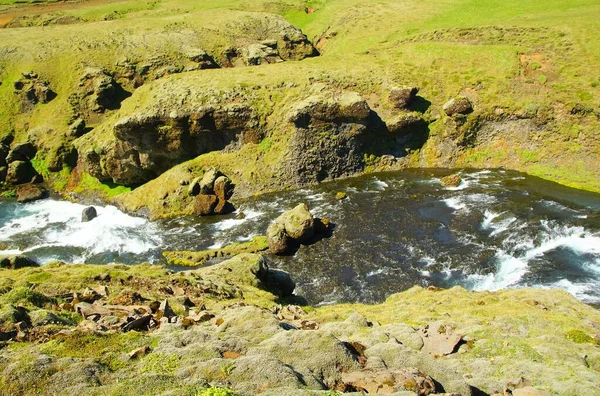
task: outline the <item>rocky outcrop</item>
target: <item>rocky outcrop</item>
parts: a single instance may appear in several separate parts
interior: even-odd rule
[[[8,164],[6,179],[7,183],[16,185],[30,182],[35,181],[36,177],[39,176],[37,172],[29,161],[15,161]]]
[[[231,29],[235,34],[248,38],[250,43],[245,45],[232,47],[225,51],[225,55],[221,61],[222,65],[227,67],[240,66],[254,66],[291,60],[300,60],[320,54],[302,31],[289,23],[284,18],[278,17],[264,16],[250,18],[232,25]]]
[[[181,108],[169,111],[161,107],[121,118],[111,127],[115,139],[100,151],[86,149],[80,153],[80,161],[86,171],[101,180],[111,180],[117,183],[128,185],[137,185],[149,181],[179,163],[210,151],[221,150],[235,141],[243,142],[247,138],[251,139],[258,124],[254,111],[248,104],[238,103],[227,105],[208,105],[196,107],[192,109]]]
[[[234,186],[229,178],[216,169],[212,168],[206,171],[201,179],[194,179],[187,190],[190,195],[197,195],[194,205],[194,209],[193,213],[200,216],[231,213],[234,209],[233,205],[229,202],[234,190]]]
[[[16,191],[16,198],[17,202],[24,203],[30,202],[42,199],[47,197],[48,193],[46,189],[42,186],[34,184],[28,183],[30,184],[22,184],[17,186]]]
[[[73,120],[80,119],[95,122],[99,121],[99,114],[103,113],[108,110],[113,110],[119,108],[121,101],[130,95],[115,79],[112,73],[102,68],[88,67],[79,78],[78,91],[69,97],[69,102],[73,110]]]
[[[21,111],[24,112],[32,111],[35,105],[39,103],[44,104],[53,100],[57,95],[50,87],[48,82],[39,78],[37,74],[33,72],[22,73],[23,78],[15,81],[13,84],[15,94],[19,95],[21,100]]]
[[[284,162],[283,170],[284,178],[291,180],[300,185],[318,182],[327,179],[334,178],[355,173],[363,169],[362,143],[360,138],[367,130],[366,126],[371,112],[369,105],[357,92],[332,93],[323,87],[316,87],[320,92],[315,94],[293,106],[288,115],[289,122],[293,125],[294,131]]]

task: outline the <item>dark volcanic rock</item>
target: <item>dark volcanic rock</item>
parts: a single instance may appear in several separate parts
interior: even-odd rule
[[[97,212],[95,208],[96,207],[91,206],[83,209],[82,214],[82,222],[88,222],[92,220],[97,217]]]
[[[18,144],[10,151],[6,157],[6,162],[9,163],[16,161],[29,161],[35,157],[37,151],[35,147],[31,143],[27,142],[27,143]]]
[[[45,198],[47,197],[47,191],[44,187],[34,184],[23,184],[16,187],[16,198],[17,202],[25,203]]]
[[[340,95],[334,95],[330,93],[322,93],[310,97],[294,106],[290,112],[288,118],[295,128],[283,166],[282,172],[285,179],[300,185],[318,182],[330,178],[335,178],[355,173],[363,170],[362,142],[360,138],[366,130],[366,125],[371,112],[368,104],[359,94],[352,92],[347,92]]]
[[[24,256],[16,255],[18,256],[8,256],[0,257],[0,268],[17,269],[27,267],[35,267],[40,266],[36,262]]]
[[[31,182],[38,174],[32,166],[31,162],[27,161],[14,161],[9,164],[6,178],[6,182],[12,184],[21,184]]]

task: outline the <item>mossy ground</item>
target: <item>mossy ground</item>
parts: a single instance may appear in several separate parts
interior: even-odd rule
[[[390,296],[385,302],[373,305],[355,304],[339,304],[317,308],[305,307],[305,319],[314,321],[324,328],[332,322],[337,335],[346,341],[360,340],[369,335],[373,328],[358,326],[344,320],[357,313],[382,326],[403,323],[415,327],[440,320],[454,328],[468,340],[458,353],[438,358],[439,363],[464,373],[469,383],[489,392],[507,381],[524,376],[538,387],[560,395],[577,394],[585,389],[590,395],[600,393],[600,389],[590,388],[600,376],[600,347],[597,342],[600,314],[597,310],[578,301],[566,292],[558,290],[520,289],[491,292],[471,292],[458,287],[446,290],[429,290],[416,287],[407,291]],[[74,333],[34,342],[10,342],[0,351],[9,360],[0,360],[0,369],[15,373],[15,362],[21,361],[21,370],[36,370],[34,361],[26,356],[49,356],[62,364],[63,370],[69,370],[69,359],[84,359],[103,368],[105,385],[97,389],[102,395],[134,389],[140,384],[127,373],[135,373],[154,384],[152,390],[145,389],[144,394],[156,394],[171,387],[187,394],[204,391],[205,387],[185,386],[180,377],[187,366],[220,356],[210,349],[191,349],[189,354],[167,345],[180,345],[176,337],[184,337],[188,329],[171,333],[160,331],[150,332]],[[43,267],[0,271],[0,277],[4,280],[0,300],[5,308],[17,304],[33,310],[41,308],[53,309],[62,294],[96,286],[98,274],[111,274],[111,280],[106,283],[113,298],[128,290],[136,290],[145,298],[163,298],[156,283],[161,281],[194,282],[194,273],[172,274],[161,267],[147,264],[135,266],[105,265],[53,265]],[[253,311],[250,307],[240,308],[249,315],[242,318],[233,317],[225,307],[237,302],[273,309],[279,301],[270,293],[253,288],[251,281],[233,271],[231,279],[224,281],[243,290],[243,294],[233,294],[226,297],[206,296],[203,303],[215,314],[218,328],[219,318],[224,318],[230,331],[257,342],[270,336],[277,326],[269,311]],[[3,389],[18,390],[19,383],[51,390],[43,377],[18,381],[10,376],[3,379]],[[129,359],[126,353],[148,345],[153,352],[136,360]],[[232,363],[231,368],[221,367],[223,379],[235,368],[235,361],[222,360],[221,364]],[[5,324],[10,311],[3,310],[0,317]],[[200,333],[213,331],[215,324],[207,325]],[[204,279],[212,279],[208,268],[202,272]],[[295,335],[311,338],[310,331]],[[77,324],[77,314],[69,319]],[[309,350],[317,344],[304,345]]]
[[[358,91],[370,100],[372,107],[379,108],[378,102],[385,102],[386,88],[391,85],[419,86],[426,116],[430,121],[430,138],[424,147],[410,153],[409,164],[413,166],[443,166],[510,167],[576,187],[599,191],[598,142],[599,121],[596,114],[600,100],[600,83],[595,73],[600,67],[600,41],[594,33],[598,28],[597,14],[600,6],[593,0],[557,0],[527,4],[514,0],[407,2],[311,1],[286,0],[277,2],[221,0],[209,3],[178,0],[164,0],[159,2],[92,2],[86,7],[65,7],[60,14],[81,18],[80,22],[72,25],[6,29],[0,32],[3,56],[0,62],[0,136],[12,132],[18,141],[26,138],[27,131],[40,126],[51,128],[59,135],[65,130],[72,114],[67,98],[77,89],[78,77],[85,66],[103,67],[111,70],[122,57],[138,60],[158,55],[176,57],[186,47],[198,46],[218,56],[242,28],[247,32],[261,29],[255,20],[264,12],[280,14],[299,27],[317,44],[322,56],[300,62],[287,62],[274,65],[194,72],[168,77],[173,84],[249,88],[261,86],[276,93],[287,91],[286,95],[298,96],[315,81]],[[465,151],[457,158],[442,160],[437,155],[447,140],[441,106],[449,97],[467,93],[476,104],[476,113],[485,116],[500,108],[507,114],[529,113],[541,120],[549,110],[554,116],[536,140],[515,138],[513,134]],[[275,127],[259,147],[250,147],[236,155],[210,155],[196,163],[222,163],[240,173],[239,177],[252,183],[252,177],[271,178],[268,162],[281,160],[281,150],[285,145],[287,131]],[[27,70],[35,70],[58,94],[57,99],[22,115],[11,84]],[[122,115],[154,99],[151,88],[137,93],[123,104]],[[116,118],[109,112],[99,120],[105,125],[92,133],[100,140]],[[272,90],[282,82],[293,82],[299,89]],[[97,182],[80,189],[106,189]],[[268,183],[255,181],[254,186],[269,190]],[[279,99],[260,99],[263,106]],[[124,191],[110,189],[109,197]],[[576,107],[585,111],[575,114],[569,112]],[[315,11],[306,14],[306,7]]]

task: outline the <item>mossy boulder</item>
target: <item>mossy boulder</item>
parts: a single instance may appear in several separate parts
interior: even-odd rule
[[[314,219],[307,205],[303,203],[285,212],[276,219],[269,227],[267,231],[267,242],[269,245],[269,249],[272,253],[281,254],[289,251],[292,247],[290,242],[299,243],[306,241],[312,237],[315,233],[314,226]]]

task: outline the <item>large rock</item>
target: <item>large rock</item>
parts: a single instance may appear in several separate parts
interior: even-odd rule
[[[206,171],[201,179],[198,178],[194,179],[188,188],[188,194],[197,196],[194,202],[194,206],[193,213],[202,216],[207,215],[231,213],[234,209],[233,205],[228,201],[233,194],[234,186],[230,179],[224,175],[217,169],[211,168]]]
[[[298,244],[312,238],[315,232],[314,227],[314,219],[306,204],[303,203],[298,205],[294,208],[285,212],[276,219],[267,229],[267,242],[269,246],[269,250],[273,253],[278,254],[283,254],[291,250],[293,244]]]
[[[27,161],[14,161],[9,164],[8,167],[6,179],[6,182],[12,184],[19,184],[28,183],[32,181],[38,174],[32,166],[31,162]]]
[[[47,190],[43,187],[39,185],[33,184],[23,184],[16,187],[16,198],[17,202],[25,203],[45,198],[47,195]]]
[[[440,178],[440,182],[443,187],[458,187],[462,181],[462,179],[459,175],[455,174],[453,174]]]
[[[314,232],[314,220],[312,214],[311,214],[307,205],[303,203],[290,210],[283,213],[275,222],[283,223],[287,234],[292,238],[301,241],[307,240],[313,236]]]
[[[35,261],[28,258],[20,255],[14,256],[6,256],[0,257],[0,268],[17,269],[27,267],[35,267],[39,266]]]
[[[97,210],[92,206],[83,209],[82,214],[82,222],[88,222],[92,220],[97,217]]]
[[[325,87],[316,86],[313,88],[313,95],[293,106],[288,114],[288,120],[293,124],[294,132],[291,137],[287,151],[284,155],[282,178],[300,185],[314,183],[329,179],[354,174],[364,169],[363,146],[365,141],[363,137],[370,119],[371,110],[365,99],[355,92],[336,93]]]
[[[466,114],[470,113],[473,109],[473,107],[469,99],[463,96],[459,96],[451,99],[443,105],[443,110],[448,116],[452,116],[458,114]]]
[[[419,113],[411,112],[407,112],[398,115],[386,122],[387,127],[390,132],[399,134],[404,133],[410,133],[416,128],[426,125],[425,121]]]
[[[214,184],[217,178],[223,175],[221,172],[214,168],[209,168],[204,174],[199,184],[200,188],[200,193],[207,195],[214,193]]]
[[[283,254],[287,252],[290,243],[289,238],[285,230],[285,225],[275,222],[269,225],[266,236],[270,252],[276,254]]]
[[[215,214],[215,209],[218,203],[218,198],[214,195],[210,195],[202,194],[197,196],[194,202],[194,206],[193,213],[197,215],[203,216]]]
[[[6,162],[8,163],[16,161],[29,161],[35,157],[37,151],[33,144],[28,142],[19,144],[15,146],[10,151],[6,157]]]
[[[403,109],[409,106],[411,102],[416,95],[418,93],[419,89],[415,87],[393,87],[390,91],[389,96],[389,100],[395,108],[399,109]]]

